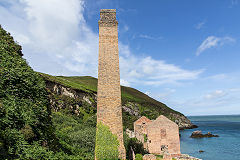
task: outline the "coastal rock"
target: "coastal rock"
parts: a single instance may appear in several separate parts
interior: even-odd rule
[[[191,156],[187,154],[181,154],[180,156],[174,157],[173,158],[177,160],[201,160],[203,159],[196,158]]]
[[[206,134],[202,134],[202,131],[198,130],[196,131],[194,131],[190,137],[193,138],[200,138],[209,137],[207,138],[214,137],[220,137],[217,135],[213,135],[213,134],[209,132]]]
[[[174,113],[170,113],[170,116],[167,118],[170,118],[172,120],[178,125],[180,130],[187,129],[199,128],[198,127],[198,126],[191,123],[191,121],[183,115],[176,114]]]

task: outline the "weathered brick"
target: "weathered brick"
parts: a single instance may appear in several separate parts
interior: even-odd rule
[[[149,152],[150,153],[164,155],[162,154],[168,153],[172,156],[180,155],[180,147],[179,130],[178,125],[167,118],[165,116],[161,115],[156,120],[152,120],[152,121],[145,117],[144,116],[134,122],[134,131],[136,138],[140,140],[144,145],[144,149],[145,147]],[[144,133],[147,137],[147,142],[144,142]]]
[[[119,149],[119,157],[122,159],[126,159],[126,155],[124,146],[123,141],[123,135],[122,116],[121,97],[119,65],[118,37],[118,23],[116,19],[116,9],[102,9],[100,12],[100,19],[98,23],[99,25],[99,43],[98,76],[98,84],[97,107],[97,123],[101,122],[106,125],[109,126],[112,133],[117,135],[120,144]]]

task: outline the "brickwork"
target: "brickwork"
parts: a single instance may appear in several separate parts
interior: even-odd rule
[[[144,134],[147,134],[147,128],[146,128],[148,123],[151,122],[153,122],[147,118],[148,117],[142,116],[142,117],[138,119],[138,120],[134,122],[134,129],[135,137],[143,143],[144,143]]]
[[[168,152],[172,155],[175,155],[180,154],[180,147],[179,130],[178,125],[167,118],[165,116],[161,115],[154,121],[147,126],[148,145],[148,149],[150,153],[160,154],[162,155],[165,153],[163,152]]]
[[[138,120],[134,122],[134,130],[136,138],[142,142],[143,142],[144,146],[149,152],[149,153],[158,154],[162,155],[167,154],[174,156],[180,155],[180,147],[179,130],[178,125],[167,118],[165,116],[161,115],[155,120],[150,120],[145,117],[142,117]],[[146,134],[147,138],[147,142],[144,142],[144,134]]]
[[[121,96],[120,81],[119,64],[118,41],[118,23],[116,19],[116,9],[103,9],[100,11],[99,30],[99,48],[98,81],[97,104],[97,123],[101,122],[105,125],[109,126],[112,133],[117,135],[120,143],[119,150],[119,157],[122,159],[126,159],[126,155],[124,146],[123,141],[123,134],[122,117]]]

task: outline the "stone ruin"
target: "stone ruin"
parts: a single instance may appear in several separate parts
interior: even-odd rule
[[[144,116],[134,122],[134,129],[135,137],[144,144],[144,148],[149,151],[148,152],[152,154],[163,155],[171,155],[171,157],[173,157],[181,155],[180,150],[180,145],[179,130],[178,125],[167,118],[165,116],[161,115],[155,120],[150,120],[146,117]]]

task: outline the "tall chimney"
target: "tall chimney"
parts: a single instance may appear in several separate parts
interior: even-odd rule
[[[97,122],[109,126],[109,127],[113,134],[117,135],[120,144],[119,147],[119,158],[126,159],[126,155],[123,140],[123,131],[122,118],[121,95],[120,80],[119,65],[119,61],[118,38],[118,23],[116,19],[116,9],[100,9],[100,19],[98,23],[99,25],[99,48],[98,71],[98,81],[97,104]]]

